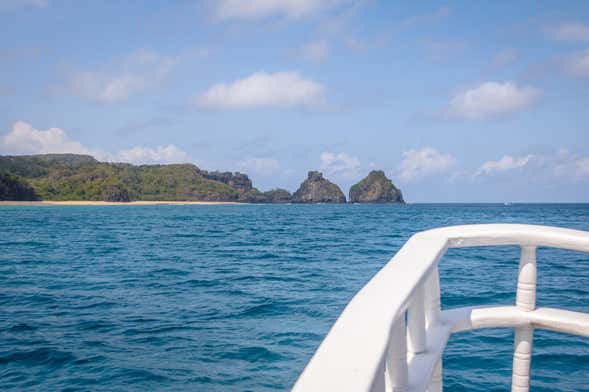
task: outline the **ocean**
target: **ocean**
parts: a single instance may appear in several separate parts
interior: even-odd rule
[[[272,391],[289,389],[347,302],[383,266],[413,233],[429,228],[468,223],[531,223],[589,230],[589,204],[463,204],[351,205],[212,205],[0,207],[0,388],[4,391],[189,391]],[[519,250],[515,247],[452,249],[440,262],[442,307],[514,303]],[[453,334],[443,357],[445,390],[454,391],[506,391],[510,386],[513,343],[512,329],[492,329]],[[533,336],[532,391],[589,391],[589,339],[537,330]],[[538,305],[589,312],[589,255],[570,251],[538,249]]]

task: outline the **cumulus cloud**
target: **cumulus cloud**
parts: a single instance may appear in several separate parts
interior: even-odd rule
[[[118,161],[134,163],[180,163],[189,162],[191,159],[187,153],[173,145],[168,145],[166,146],[160,146],[153,148],[138,146],[128,149],[120,150],[116,156],[116,160]]]
[[[478,176],[486,174],[490,174],[494,172],[498,172],[516,169],[521,168],[527,165],[533,157],[532,155],[528,155],[520,157],[514,157],[510,155],[504,155],[502,158],[496,161],[488,161],[482,164],[475,174],[475,176]]]
[[[320,169],[328,174],[350,179],[357,177],[360,173],[360,160],[356,157],[344,152],[337,153],[329,152],[322,152],[320,155],[321,164]]]
[[[325,104],[324,93],[325,89],[322,85],[295,72],[288,71],[275,73],[257,72],[247,77],[230,83],[221,83],[214,85],[205,92],[196,97],[195,106],[204,109],[245,109],[269,107],[280,108],[307,107],[319,107]]]
[[[403,152],[403,158],[399,166],[399,178],[403,181],[408,182],[418,180],[436,174],[446,172],[456,164],[455,158],[449,154],[444,154],[431,147],[426,147],[419,150],[413,149]]]
[[[537,166],[542,170],[538,171],[542,174],[551,174],[553,178],[561,179],[563,178],[575,181],[585,181],[589,180],[589,156],[584,156],[570,152],[566,149],[561,149],[551,155],[538,156]]]
[[[536,182],[547,181],[550,183],[571,182],[585,181],[589,180],[589,157],[573,153],[565,149],[561,149],[555,152],[540,154],[531,154],[520,156],[516,156],[506,155],[495,161],[491,160],[483,163],[475,173],[474,177],[478,179],[493,175],[511,176],[516,175],[525,177],[526,181],[532,181]]]
[[[50,128],[46,130],[38,130],[26,122],[18,121],[14,125],[12,130],[0,139],[0,148],[4,154],[33,154],[66,153],[84,154],[91,155],[100,160],[135,163],[163,163],[186,162],[191,160],[187,153],[172,145],[162,146],[153,148],[138,146],[121,150],[117,153],[112,154],[99,149],[88,148],[77,141],[70,139],[66,132],[60,128]]]
[[[514,82],[486,82],[474,88],[464,91],[454,96],[451,100],[448,111],[450,116],[468,119],[481,119],[503,115],[524,110],[538,101],[542,94],[541,90],[533,87],[525,86],[519,86]]]
[[[214,15],[217,20],[250,20],[263,19],[271,17],[280,17],[297,18],[309,16],[344,2],[343,0],[250,0],[246,1],[242,0],[219,0],[214,3]]]
[[[5,151],[12,154],[33,154],[56,153],[66,153],[89,154],[99,152],[88,149],[78,142],[69,139],[65,131],[59,128],[50,128],[44,131],[35,129],[28,123],[21,121],[17,121],[14,125],[12,131],[5,135],[2,140],[2,146]]]
[[[302,45],[299,51],[301,57],[307,60],[318,63],[327,60],[329,53],[329,49],[327,43],[324,41],[319,41],[315,42],[310,42]]]
[[[247,172],[251,172],[261,174],[270,174],[275,172],[280,169],[280,164],[276,159],[264,157],[251,157],[253,158],[248,158],[238,163],[238,167],[242,170]]]
[[[577,22],[566,22],[550,26],[545,29],[548,33],[551,36],[555,39],[565,41],[589,41],[589,25]]]
[[[584,51],[578,52],[572,55],[565,63],[565,68],[571,75],[576,76],[584,77],[589,76],[589,49]]]

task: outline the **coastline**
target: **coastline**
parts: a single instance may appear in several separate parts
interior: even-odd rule
[[[142,201],[120,202],[90,201],[0,201],[0,206],[114,206],[137,205],[222,205],[243,204],[245,203],[231,202],[209,201]]]

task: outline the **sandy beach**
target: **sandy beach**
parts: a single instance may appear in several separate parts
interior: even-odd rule
[[[0,201],[0,206],[114,206],[121,205],[119,206],[140,205],[215,205],[238,204],[242,204],[244,203],[230,202],[200,201],[142,201],[120,202],[89,201],[88,201]]]

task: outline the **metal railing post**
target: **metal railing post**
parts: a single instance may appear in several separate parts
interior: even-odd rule
[[[513,371],[512,372],[512,392],[528,392],[530,384],[530,376],[531,360],[533,340],[533,326],[524,326],[516,329],[514,343]],[[516,297],[516,307],[523,311],[534,311],[536,304],[536,285],[537,279],[536,250],[536,246],[521,246],[521,253],[518,277]]]
[[[407,361],[407,348],[406,331],[405,314],[403,313],[395,322],[392,328],[385,368],[386,374],[387,391],[398,392],[405,392],[409,390],[409,381]]]
[[[441,304],[440,303],[440,285],[439,270],[436,264],[426,281],[425,304],[425,311],[426,327],[440,323]]]
[[[424,300],[424,284],[422,284],[416,288],[407,312],[407,334],[408,352],[415,354],[426,351],[426,338]]]
[[[442,358],[440,358],[436,364],[430,383],[427,390],[429,392],[442,392],[443,390],[442,375]]]

